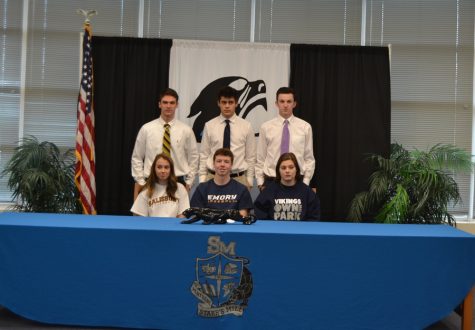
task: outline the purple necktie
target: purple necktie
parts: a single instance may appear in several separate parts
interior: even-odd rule
[[[288,125],[288,120],[286,120],[285,119],[284,124],[282,131],[281,150],[281,154],[290,152],[289,151],[289,145],[290,137]]]

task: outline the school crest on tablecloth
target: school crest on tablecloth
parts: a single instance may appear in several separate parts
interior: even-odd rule
[[[235,250],[236,242],[231,242],[227,245],[221,241],[219,236],[210,236],[208,239],[208,247],[207,252],[209,256],[202,258],[196,258],[196,280],[192,283],[191,291],[198,300],[198,315],[204,317],[218,317],[230,314],[238,316],[242,316],[244,311],[248,306],[249,299],[252,293],[253,286],[252,275],[247,266],[250,262],[247,258],[236,256]]]

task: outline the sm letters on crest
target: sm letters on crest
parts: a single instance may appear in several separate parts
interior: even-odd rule
[[[216,254],[221,253],[229,255],[234,256],[236,255],[235,250],[236,243],[235,242],[231,242],[227,245],[223,242],[221,241],[219,236],[210,236],[208,239],[208,246],[207,253],[210,254]]]

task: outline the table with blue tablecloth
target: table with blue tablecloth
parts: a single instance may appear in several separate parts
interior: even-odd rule
[[[162,329],[218,328],[227,329],[421,329],[446,316],[464,299],[475,283],[475,236],[445,225],[397,225],[309,222],[261,221],[249,226],[237,223],[224,225],[180,224],[180,219],[115,216],[96,216],[18,213],[0,213],[0,304],[26,318],[53,324],[89,326]]]

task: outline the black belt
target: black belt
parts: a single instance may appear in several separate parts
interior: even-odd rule
[[[230,177],[235,178],[233,177],[238,177],[243,176],[246,172],[247,171],[242,171],[237,173],[232,173],[231,172]],[[213,175],[215,175],[215,171],[208,169],[208,172]]]
[[[183,184],[184,185],[186,185],[185,178],[185,176],[177,176],[177,182],[179,182]]]
[[[268,181],[275,181],[276,177],[268,176],[264,174],[264,179]]]

